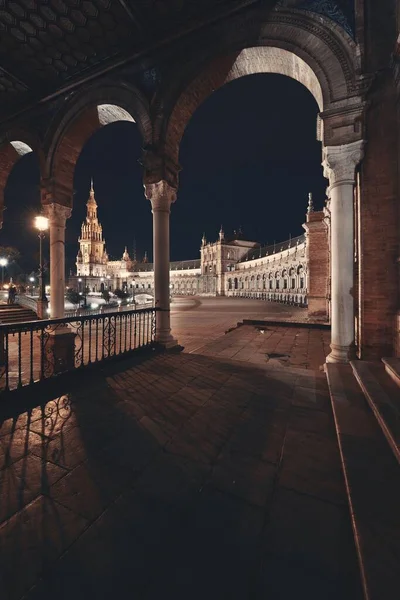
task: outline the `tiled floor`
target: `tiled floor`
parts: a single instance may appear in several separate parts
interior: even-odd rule
[[[4,422],[0,428],[0,522],[0,596],[2,600],[71,598],[214,599],[229,598],[247,600],[292,598],[358,600],[361,596],[354,544],[325,376],[309,367],[317,366],[326,351],[324,334],[317,330],[275,327],[263,333],[246,325],[211,343],[205,335],[203,348],[191,353],[158,355],[140,363],[130,359],[66,384],[57,398],[36,409]],[[267,359],[265,353],[289,354],[289,360]]]

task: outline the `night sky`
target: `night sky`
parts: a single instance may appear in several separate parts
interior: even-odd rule
[[[199,107],[188,125],[181,145],[180,160],[182,168],[178,198],[171,212],[171,260],[197,259],[203,230],[208,240],[216,240],[221,223],[227,234],[241,226],[246,239],[267,243],[284,240],[303,233],[308,191],[313,192],[315,208],[323,208],[327,180],[323,178],[321,164],[321,144],[316,141],[316,118],[318,107],[310,92],[299,83],[284,76],[267,74],[249,76],[228,84],[216,92]],[[91,175],[93,176],[99,215],[110,256],[119,260],[126,244],[130,253],[135,239],[139,259],[147,249],[150,261],[152,256],[152,218],[149,201],[143,195],[141,167],[138,163],[141,153],[141,140],[135,123],[122,122],[112,124],[97,132],[86,144],[77,163],[74,180],[75,196],[72,216],[67,223],[66,248],[68,268],[74,268],[80,225],[85,216]],[[22,158],[13,169],[6,186],[4,221],[0,236],[0,245],[15,245],[22,253],[21,268],[27,272],[36,267],[38,240],[30,224],[39,208],[39,170],[36,157],[31,153]]]

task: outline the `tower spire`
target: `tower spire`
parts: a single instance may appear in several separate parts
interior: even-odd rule
[[[308,207],[307,212],[309,213],[314,212],[314,208],[313,203],[312,193],[310,192],[308,196]]]

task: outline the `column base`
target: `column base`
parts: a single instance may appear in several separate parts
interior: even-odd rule
[[[353,345],[349,346],[340,346],[333,344],[330,345],[332,351],[326,358],[326,362],[329,363],[348,364],[352,360],[356,358],[355,349]]]
[[[184,349],[178,342],[171,334],[169,331],[167,332],[160,331],[158,334],[156,333],[155,341],[156,345],[160,347],[165,350],[173,350],[180,351]]]

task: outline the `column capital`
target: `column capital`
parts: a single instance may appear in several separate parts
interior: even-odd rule
[[[363,158],[365,142],[363,139],[349,144],[336,146],[325,146],[323,149],[323,158],[322,165],[324,169],[324,176],[329,179],[330,189],[336,185],[345,184],[354,184],[355,178],[355,168]]]
[[[169,185],[167,181],[163,180],[154,183],[144,183],[145,196],[151,203],[153,212],[170,212],[171,204],[176,201],[177,190],[173,187]]]
[[[51,203],[44,206],[45,213],[49,220],[50,225],[61,227],[65,227],[66,223],[66,220],[70,217],[72,212],[71,208],[65,206],[60,204],[55,203]]]

